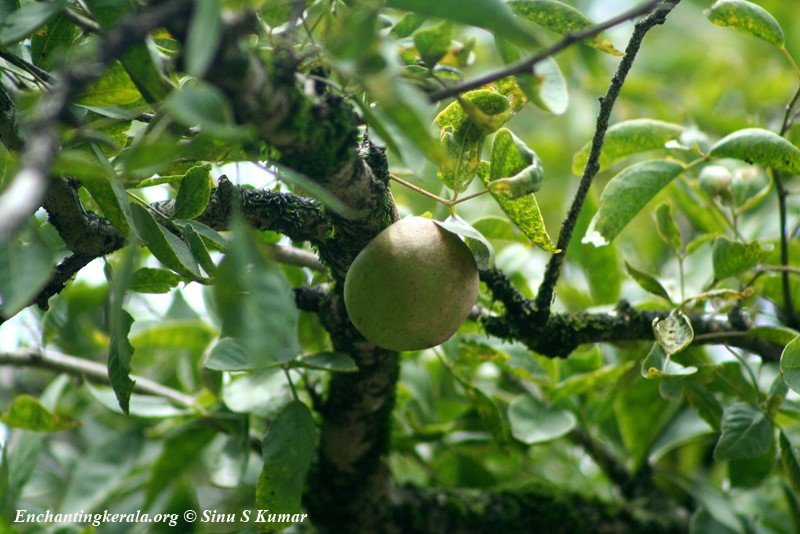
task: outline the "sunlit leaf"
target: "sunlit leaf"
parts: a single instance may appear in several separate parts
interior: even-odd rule
[[[594,25],[593,21],[571,6],[555,0],[513,0],[508,3],[513,12],[557,33],[566,34],[576,33]],[[620,56],[624,53],[616,49],[610,41],[603,39],[601,34],[585,41],[589,46],[616,56]]]
[[[719,26],[730,27],[749,33],[779,47],[784,46],[784,34],[780,25],[770,13],[760,6],[745,0],[718,0],[703,12],[711,22]]]
[[[460,236],[471,251],[474,257],[479,269],[486,269],[490,267],[494,254],[494,249],[487,239],[478,231],[463,219],[456,215],[452,215],[443,221],[433,221],[438,225],[447,230]]]
[[[539,107],[556,115],[562,114],[566,111],[569,101],[569,96],[566,82],[556,61],[552,58],[547,58],[536,65],[534,74],[517,75],[513,78],[522,90],[527,98]],[[505,63],[513,63],[523,58],[523,51],[499,36],[495,36],[496,47]]]
[[[625,157],[639,153],[659,149],[663,149],[668,141],[678,138],[685,129],[680,125],[651,119],[635,119],[618,123],[608,128],[604,141],[599,161],[600,169],[605,169],[615,162]],[[577,175],[581,175],[587,162],[591,148],[591,143],[587,143],[573,158],[572,170]]]
[[[750,128],[737,131],[725,137],[712,146],[708,156],[720,158],[732,158],[742,160],[748,163],[769,167],[795,174],[800,173],[800,150],[786,139],[768,130],[757,128]]]
[[[426,65],[432,68],[449,51],[452,32],[452,25],[447,22],[443,22],[434,26],[423,28],[416,31],[413,35],[414,44],[416,48]]]

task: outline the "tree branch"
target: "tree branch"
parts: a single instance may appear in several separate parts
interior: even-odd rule
[[[21,157],[21,167],[12,179],[10,184],[0,198],[0,212],[4,215],[0,220],[0,241],[8,240],[44,201],[48,190],[50,168],[57,155],[60,143],[57,125],[66,114],[72,102],[88,84],[100,77],[111,63],[130,47],[143,39],[153,30],[163,25],[165,21],[183,16],[191,3],[187,0],[173,0],[157,6],[144,8],[130,16],[106,34],[98,45],[96,56],[88,60],[75,62],[57,75],[53,87],[41,99],[37,108],[37,114],[27,127],[25,147]]]
[[[549,313],[556,284],[560,275],[561,267],[579,215],[592,182],[599,169],[599,160],[612,110],[645,36],[650,29],[665,22],[667,16],[681,0],[665,0],[653,13],[636,24],[623,57],[605,95],[600,101],[600,111],[597,117],[596,126],[589,156],[579,185],[567,215],[562,224],[557,245],[561,252],[552,255],[548,263],[535,302],[535,307],[541,318],[546,318]]]
[[[51,351],[26,350],[19,352],[0,352],[0,365],[8,365],[18,367],[31,367],[45,369],[81,377],[92,382],[110,385],[107,366],[99,363]],[[182,408],[192,408],[196,402],[193,397],[143,377],[131,375],[131,379],[135,382],[133,390],[161,397]]]
[[[548,58],[576,44],[600,34],[606,30],[629,20],[645,14],[651,12],[656,5],[662,2],[662,0],[649,0],[649,1],[602,23],[597,24],[575,33],[566,34],[564,38],[534,55],[511,64],[502,69],[491,72],[472,80],[454,85],[428,95],[431,102],[437,102],[460,94],[470,90],[479,88],[485,85],[513,75],[534,73],[535,65]]]
[[[489,492],[479,491],[427,489],[405,486],[394,491],[394,509],[395,523],[402,532],[425,532],[431,534],[453,534],[479,532],[520,532],[575,533],[587,532],[611,534],[624,532],[681,533],[688,531],[689,516],[680,508],[662,508],[658,513],[636,510],[632,504],[625,506],[609,504],[575,494],[565,493],[554,486],[532,484],[527,487]]]

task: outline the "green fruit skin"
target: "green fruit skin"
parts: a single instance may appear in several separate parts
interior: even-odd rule
[[[410,217],[399,221],[388,227],[371,241],[354,260],[346,276],[344,288],[345,305],[351,320],[356,328],[365,338],[386,349],[398,351],[420,350],[441,344],[452,336],[467,317],[477,298],[479,283],[478,269],[471,252],[458,236],[442,228],[431,220],[419,217]]]

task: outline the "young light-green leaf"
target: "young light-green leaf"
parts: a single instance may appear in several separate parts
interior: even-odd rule
[[[205,209],[208,204],[212,188],[210,173],[210,165],[205,164],[196,166],[188,170],[181,181],[175,203],[174,218],[191,219],[201,214]]]
[[[800,149],[784,138],[768,130],[757,128],[750,128],[737,131],[725,137],[712,146],[709,152],[709,156],[719,158],[732,158],[742,160],[752,164],[756,164],[766,168],[770,167],[794,174],[800,174]]]
[[[661,160],[654,160],[636,164],[623,170],[608,182],[601,196],[599,209],[593,218],[582,242],[602,246],[612,241],[622,230],[645,206],[656,194],[682,172],[683,166],[678,163]]]
[[[735,241],[723,236],[719,236],[714,240],[712,257],[715,279],[720,280],[730,276],[736,275],[754,268],[764,257],[768,251],[758,242],[746,243],[742,243]]]
[[[433,68],[436,64],[448,51],[450,47],[452,31],[452,24],[448,22],[443,22],[436,25],[419,29],[413,35],[414,44],[422,59],[428,67]]]
[[[286,514],[301,512],[301,501],[306,475],[316,454],[316,430],[310,410],[301,402],[295,400],[288,404],[269,425],[263,440],[262,450],[263,466],[256,489],[256,504],[258,508]],[[283,529],[292,524],[274,522],[261,525],[271,531]]]
[[[493,194],[498,193],[512,199],[516,199],[537,191],[541,188],[544,175],[543,164],[535,152],[509,130],[502,127],[496,134],[492,145],[490,171],[490,188]]]
[[[546,406],[541,401],[529,394],[523,394],[514,398],[509,405],[508,416],[513,436],[518,440],[529,445],[553,440],[565,435],[575,427],[577,423],[574,415],[570,411]]]
[[[564,35],[577,32],[594,25],[593,21],[571,6],[555,0],[513,0],[508,3],[514,13],[555,32]],[[602,39],[602,34],[586,40],[586,44],[592,47],[615,56],[622,56],[623,52],[616,49],[610,41]]]
[[[745,0],[719,0],[703,12],[710,21],[717,26],[730,27],[747,32],[776,46],[783,47],[785,40],[784,33],[779,23],[769,12],[760,6]]]
[[[685,128],[680,125],[652,119],[634,119],[613,125],[607,130],[599,161],[600,169],[605,169],[618,160],[631,155],[652,150],[663,149],[668,141],[678,138]],[[588,160],[591,147],[591,143],[587,143],[573,158],[573,172],[577,175],[581,175]]]
[[[494,249],[488,240],[477,230],[463,219],[456,215],[451,215],[444,221],[440,221],[434,220],[435,223],[445,229],[461,237],[472,253],[477,265],[479,269],[489,269],[494,255]]]
[[[0,422],[10,427],[39,432],[54,432],[76,428],[80,422],[63,418],[51,412],[40,403],[38,399],[29,395],[23,394],[15,397],[5,413],[0,416]]]
[[[513,78],[529,100],[542,109],[557,115],[563,114],[567,109],[569,101],[569,94],[565,79],[556,61],[552,58],[547,58],[535,66],[535,74],[523,75],[518,75]],[[523,58],[523,51],[499,36],[495,36],[496,47],[505,64],[513,63]]]
[[[414,12],[421,15],[440,18],[468,25],[479,27],[500,35],[505,35],[509,39],[522,46],[535,46],[537,41],[532,32],[521,23],[513,14],[507,5],[500,0],[471,0],[467,3],[460,0],[441,0],[433,2],[426,0],[387,0],[386,5],[390,7]]]
[[[800,336],[797,336],[785,346],[780,359],[780,370],[786,385],[796,392],[800,393]]]
[[[196,260],[187,245],[177,236],[156,222],[152,214],[145,208],[136,204],[131,204],[131,211],[136,228],[140,236],[144,240],[152,254],[163,264],[179,273],[186,274],[196,278],[202,277]]]
[[[757,457],[767,452],[772,447],[774,440],[772,424],[764,413],[748,403],[742,402],[737,402],[725,408],[721,423],[721,434],[713,452],[713,456],[716,461],[744,459]]]
[[[627,272],[640,287],[650,293],[666,300],[667,302],[672,303],[671,298],[666,290],[660,282],[653,276],[646,272],[636,268],[626,261],[625,264]]]

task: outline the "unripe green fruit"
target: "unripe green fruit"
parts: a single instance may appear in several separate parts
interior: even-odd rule
[[[477,266],[470,250],[459,237],[426,218],[411,217],[399,221],[386,228],[363,249],[353,262],[346,276],[344,288],[345,305],[351,320],[361,334],[380,347],[398,351],[418,350],[439,345],[451,337],[466,318],[477,298],[479,281]]]

